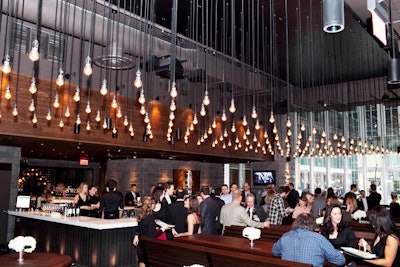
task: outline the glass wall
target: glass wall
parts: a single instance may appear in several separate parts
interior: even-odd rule
[[[313,191],[317,186],[326,191],[327,187],[332,187],[337,195],[341,196],[349,191],[351,184],[356,183],[360,189],[368,190],[371,183],[377,184],[377,190],[382,196],[382,204],[389,204],[391,200],[389,195],[393,192],[400,194],[400,152],[399,107],[387,107],[380,104],[352,108],[354,109],[346,112],[326,111],[299,115],[297,121],[303,124],[310,125],[317,130],[314,136],[313,144],[316,149],[315,154],[299,155],[296,159],[296,186],[300,191],[308,187]],[[338,151],[342,151],[340,156]],[[322,143],[320,138],[324,139]]]

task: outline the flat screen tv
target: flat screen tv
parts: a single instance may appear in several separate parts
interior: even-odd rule
[[[253,185],[257,186],[258,185],[264,185],[271,184],[275,184],[276,178],[276,174],[275,170],[266,170],[260,171],[256,170],[258,171],[253,171]]]

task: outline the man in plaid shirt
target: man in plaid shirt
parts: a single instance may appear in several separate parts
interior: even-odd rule
[[[287,195],[290,190],[291,189],[287,186],[281,186],[277,191],[277,192],[271,201],[269,213],[269,220],[271,225],[281,225],[284,217],[286,217],[290,215],[294,210],[295,209],[289,208],[291,207],[285,209],[284,203],[284,199]]]

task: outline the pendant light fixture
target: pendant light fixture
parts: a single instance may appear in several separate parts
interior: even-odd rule
[[[389,16],[391,33],[392,57],[389,59],[388,64],[388,84],[400,84],[400,58],[397,57],[397,49],[396,44],[399,43],[395,41],[394,32],[393,20],[392,13],[392,0],[389,0]]]
[[[344,0],[324,0],[322,1],[323,9],[323,30],[328,33],[336,33],[340,32],[344,30]]]

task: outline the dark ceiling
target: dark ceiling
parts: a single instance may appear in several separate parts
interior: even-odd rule
[[[177,32],[205,45],[237,58],[248,65],[253,66],[295,86],[304,88],[384,76],[387,72],[386,65],[389,47],[385,48],[371,35],[370,14],[360,0],[347,0],[345,6],[345,30],[336,34],[325,33],[322,29],[322,0],[275,0],[178,0]],[[174,153],[163,151],[157,152],[98,145],[37,139],[27,139],[20,137],[0,136],[0,144],[10,146],[22,147],[22,157],[77,160],[84,154],[90,154],[91,160],[104,162],[108,159],[116,159],[140,157],[151,157],[168,159],[222,162],[232,162],[236,159],[217,158],[212,156],[200,156]],[[171,28],[171,14],[172,0],[127,0],[123,1],[113,0],[112,3],[119,4],[139,15],[141,1],[143,15],[167,28]],[[400,1],[394,1],[393,16],[395,21],[400,21]],[[280,90],[275,90],[275,93],[279,99]],[[152,4],[154,4],[154,14],[152,10]],[[254,17],[254,22],[248,19]],[[208,27],[202,27],[207,22]]]

